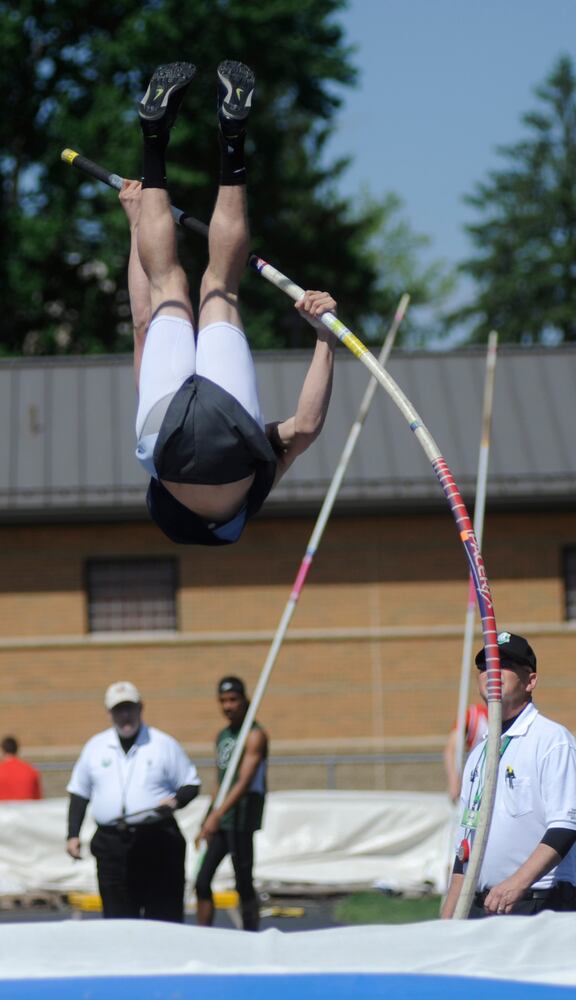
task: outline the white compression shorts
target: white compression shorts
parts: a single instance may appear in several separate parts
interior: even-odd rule
[[[136,417],[137,457],[151,475],[155,475],[152,456],[162,418],[173,396],[190,375],[197,374],[209,379],[230,393],[258,423],[264,429],[264,424],[259,401],[254,363],[245,334],[240,328],[225,322],[213,323],[199,330],[196,340],[193,327],[188,320],[178,316],[161,315],[153,320],[147,332],[140,371],[138,408]]]

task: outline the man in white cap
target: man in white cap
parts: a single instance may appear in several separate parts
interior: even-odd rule
[[[137,917],[178,922],[184,921],[185,841],[173,816],[175,810],[188,804],[199,792],[200,782],[196,769],[177,741],[162,731],[146,725],[142,720],[143,703],[139,692],[132,682],[120,681],[109,686],[103,702],[111,717],[112,727],[94,736],[86,743],[74,768],[67,789],[70,795],[67,850],[72,858],[80,858],[80,831],[88,803],[98,828],[91,842],[91,850],[97,861],[98,881],[105,918]]]

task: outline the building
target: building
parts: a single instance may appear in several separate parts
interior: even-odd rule
[[[289,472],[237,545],[218,549],[173,546],[148,519],[144,503],[146,480],[133,455],[134,393],[130,361],[123,357],[6,360],[0,363],[0,542],[0,675],[3,729],[17,734],[36,763],[56,768],[53,789],[63,788],[66,769],[87,737],[107,724],[101,698],[108,683],[121,677],[133,680],[144,692],[147,719],[176,736],[197,757],[209,759],[219,718],[213,694],[218,677],[231,671],[243,675],[253,689],[289,595],[317,514],[369,379],[365,367],[341,348],[338,353],[333,401],[323,435]],[[455,525],[431,465],[390,398],[379,388],[278,660],[259,716],[272,733],[276,788],[325,782],[327,764],[339,754],[338,785],[441,788],[440,749],[456,715],[468,568]],[[576,457],[573,432],[576,391],[576,348],[505,348],[500,349],[497,366],[487,511],[483,550],[499,625],[525,634],[536,647],[543,672],[538,705],[570,728],[576,729],[576,695],[572,672],[576,651]],[[472,513],[478,453],[485,360],[483,349],[444,353],[397,353],[388,368],[432,431]],[[269,352],[256,358],[264,411],[273,420],[293,413],[308,354]],[[296,767],[293,756],[309,758],[306,766]]]

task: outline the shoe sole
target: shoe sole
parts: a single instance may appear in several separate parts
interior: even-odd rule
[[[250,112],[255,82],[255,76],[252,70],[243,63],[232,61],[224,61],[219,66],[217,72],[220,90],[219,99],[219,110],[228,118],[239,120],[245,119]]]
[[[190,63],[174,63],[159,67],[155,70],[145,95],[138,105],[138,111],[140,118],[146,121],[155,121],[162,118],[167,112],[170,100],[175,93],[184,89],[192,80],[197,69]]]

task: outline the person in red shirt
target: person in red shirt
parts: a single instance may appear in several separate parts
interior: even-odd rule
[[[17,800],[42,799],[41,782],[39,772],[33,767],[18,757],[18,742],[13,736],[6,736],[2,740],[0,745],[3,757],[0,761],[0,800]]]

